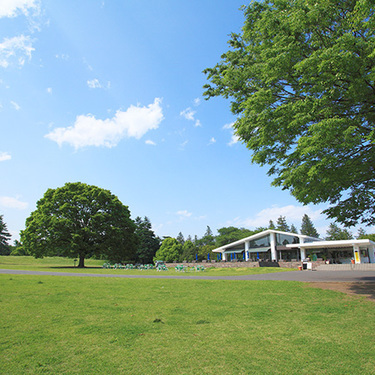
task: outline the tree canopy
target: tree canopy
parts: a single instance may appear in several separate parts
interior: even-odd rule
[[[312,221],[308,215],[306,214],[304,214],[303,218],[302,216],[301,230],[301,234],[317,238],[319,238],[319,234],[316,229]]]
[[[353,239],[352,233],[347,230],[346,228],[344,229],[340,228],[337,224],[333,223],[331,223],[326,233],[326,240],[331,240],[329,241],[338,240],[348,240]]]
[[[141,263],[145,264],[152,263],[156,252],[160,248],[160,243],[159,239],[155,235],[151,223],[148,217],[146,215],[143,220],[139,215],[135,220],[136,228],[135,233],[137,236],[139,241],[138,243],[135,257],[135,261]]]
[[[3,215],[0,215],[0,255],[9,255],[11,250],[8,242],[11,237],[10,233],[8,231],[7,226],[3,219]]]
[[[135,223],[131,220],[129,208],[123,205],[118,198],[109,191],[98,187],[78,182],[76,183],[68,183],[60,188],[47,190],[42,199],[37,202],[37,209],[27,218],[25,230],[21,232],[21,239],[24,246],[36,258],[51,255],[60,255],[79,259],[79,267],[84,267],[84,260],[86,256],[97,255],[105,256],[108,260],[118,262],[134,258],[137,242],[137,238],[135,234]]]
[[[213,68],[205,69],[210,84],[204,85],[206,99],[217,96],[231,99],[231,110],[237,117],[234,127],[235,132],[252,152],[252,161],[261,165],[270,165],[269,174],[275,177],[273,185],[288,189],[303,204],[327,202],[331,205],[325,212],[330,217],[347,226],[361,222],[367,225],[375,224],[375,13],[373,0],[266,0],[253,2],[244,9],[245,22],[241,34],[231,34],[229,51],[223,54],[221,61]]]
[[[153,261],[162,260],[166,262],[171,262],[178,261],[183,250],[183,245],[182,245],[174,238],[169,237],[165,239],[164,240],[156,253]]]

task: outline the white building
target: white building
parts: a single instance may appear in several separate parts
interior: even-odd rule
[[[298,234],[279,231],[270,229],[240,240],[234,242],[213,250],[213,252],[221,254],[221,259],[228,261],[238,259],[246,261],[271,261],[290,260],[301,261],[308,257],[314,260],[320,258],[329,260],[335,263],[350,263],[353,258],[356,263],[375,263],[375,243],[367,239],[357,240],[323,241],[320,239]]]

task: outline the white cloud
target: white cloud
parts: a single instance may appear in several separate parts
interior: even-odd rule
[[[150,145],[151,145],[155,146],[157,144],[153,141],[151,140],[147,140],[146,139],[145,144]]]
[[[103,85],[99,80],[95,78],[96,79],[88,80],[87,83],[88,87],[92,89],[100,88],[104,88],[109,89],[110,87],[110,82],[108,81],[106,85]]]
[[[201,121],[197,119],[195,123],[195,127],[201,127],[202,125],[201,126]]]
[[[87,86],[88,84],[89,88],[94,88],[92,89],[98,88],[102,88],[102,86],[99,81],[98,79],[94,79],[92,80],[88,80],[87,82]]]
[[[238,136],[234,134],[234,127],[233,129],[234,122],[226,124],[223,127],[223,129],[227,130],[231,130],[232,132],[231,140],[228,143],[229,146],[232,146],[240,141],[240,140]]]
[[[7,208],[12,208],[22,210],[26,209],[28,207],[28,203],[24,202],[21,201],[16,198],[4,196],[0,196],[0,206]]]
[[[184,110],[180,112],[180,116],[184,117],[186,119],[191,121],[195,121],[194,114],[195,116],[196,111],[194,111],[189,107]]]
[[[77,117],[74,125],[66,128],[56,128],[44,137],[56,142],[61,146],[64,142],[71,145],[76,149],[87,146],[103,146],[111,148],[117,145],[122,138],[134,138],[139,139],[150,130],[157,129],[163,118],[161,103],[161,99],[155,98],[154,102],[146,107],[135,106],[131,106],[125,111],[118,110],[113,118],[103,120],[97,119],[92,115],[81,115]]]
[[[184,142],[180,144],[180,148],[182,151],[185,147],[189,142],[190,141],[186,140]]]
[[[0,45],[0,67],[7,68],[15,59],[18,66],[23,66],[26,58],[31,59],[32,52],[35,50],[32,46],[31,40],[29,36],[21,35],[20,36],[9,38],[5,38],[3,42]]]
[[[28,15],[30,9],[35,10],[33,11],[38,11],[40,6],[40,2],[36,0],[2,0],[0,4],[0,18],[5,17],[14,17],[21,13],[25,15]]]
[[[46,90],[48,94],[52,94],[52,88],[50,87],[46,89]]]
[[[199,106],[201,102],[201,100],[199,97],[194,99],[194,104],[195,106]]]
[[[11,155],[7,152],[0,152],[0,162],[4,161],[11,160]]]
[[[180,215],[180,218],[186,218],[191,217],[192,213],[191,213],[186,210],[179,210],[181,211],[177,211],[176,213],[179,217]]]
[[[216,143],[216,139],[213,137],[212,137],[209,142],[209,144],[213,144]]]
[[[232,129],[234,124],[234,122],[226,124],[223,126],[223,129]]]
[[[228,143],[229,146],[231,146],[239,142],[239,137],[237,135],[233,134],[232,133],[231,139]]]
[[[230,223],[237,226],[254,227],[268,227],[270,219],[276,224],[277,219],[281,216],[285,216],[288,223],[296,222],[300,223],[304,214],[306,214],[310,217],[312,221],[324,219],[324,217],[319,209],[317,210],[313,210],[308,206],[299,206],[291,205],[280,207],[276,205],[264,209],[257,213],[254,218],[250,218],[244,219],[236,218]]]
[[[13,101],[11,101],[11,103],[15,110],[19,111],[21,108],[18,103],[17,103]]]

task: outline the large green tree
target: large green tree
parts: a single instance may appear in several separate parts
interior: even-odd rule
[[[10,247],[8,242],[11,237],[10,233],[8,231],[7,226],[3,219],[3,215],[0,215],[0,255],[9,255],[11,251]]]
[[[338,240],[348,240],[353,239],[352,233],[347,230],[349,229],[343,228],[345,229],[340,228],[337,224],[333,223],[331,223],[326,233],[326,240],[331,240],[329,241]]]
[[[141,263],[145,264],[152,263],[155,255],[160,246],[160,241],[155,235],[154,231],[152,230],[152,226],[150,220],[145,215],[144,219],[138,216],[135,220],[136,228],[135,232],[137,236],[139,241],[137,247],[135,261]]]
[[[277,218],[276,226],[276,230],[282,231],[285,232],[290,232],[290,229],[288,223],[287,225],[286,217],[281,215],[280,215],[278,219]]]
[[[330,217],[347,226],[361,222],[367,224],[375,224],[375,25],[375,6],[373,0],[265,0],[252,2],[244,9],[245,23],[240,34],[232,34],[229,42],[230,48],[215,67],[204,70],[211,82],[205,86],[205,98],[220,96],[231,99],[231,110],[237,117],[234,127],[235,132],[252,152],[252,161],[261,165],[270,165],[269,174],[275,176],[273,184],[289,190],[303,204],[329,202],[331,206],[324,211]]]
[[[182,254],[183,245],[180,244],[175,238],[169,237],[165,238],[156,254],[155,253],[154,261],[161,260],[165,261],[166,262],[172,262],[177,261],[180,259],[180,255]]]
[[[78,182],[76,183],[68,183],[60,188],[47,190],[42,199],[37,202],[37,208],[26,221],[26,229],[21,232],[21,240],[26,250],[36,257],[40,257],[57,254],[73,258],[79,258],[78,267],[84,267],[84,258],[91,255],[104,256],[109,260],[117,262],[134,259],[137,242],[137,237],[134,232],[136,224],[131,220],[129,208],[122,204],[118,198],[109,191],[98,187]]]
[[[301,234],[317,238],[319,238],[319,234],[316,229],[310,217],[306,214],[304,214],[303,218],[302,216],[301,230]]]

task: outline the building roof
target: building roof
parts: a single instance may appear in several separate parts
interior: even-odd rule
[[[308,236],[301,234],[286,232],[270,229],[268,229],[268,230],[257,233],[248,237],[242,239],[220,247],[213,250],[211,251],[216,252],[223,252],[227,249],[243,244],[246,242],[260,238],[272,233],[281,234],[298,237],[299,238],[307,239],[311,239],[315,241],[322,241],[318,238],[316,238]],[[299,245],[301,244],[296,244]]]
[[[307,243],[300,244],[287,244],[286,247],[291,248],[297,248],[302,247],[307,249],[308,248],[339,248],[352,247],[356,245],[360,247],[361,246],[375,246],[374,242],[368,239],[364,239],[356,240],[352,239],[354,240],[346,240],[324,241],[319,241]]]

